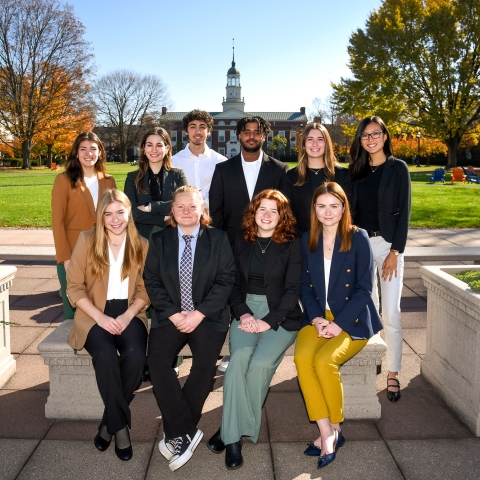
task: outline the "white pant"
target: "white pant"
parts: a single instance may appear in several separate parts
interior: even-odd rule
[[[391,247],[391,243],[386,242],[382,237],[370,237],[370,242],[373,252],[375,267],[374,283],[372,291],[372,298],[378,311],[380,304],[378,289],[377,269],[380,275],[382,318],[384,329],[387,348],[387,369],[392,372],[397,372],[401,370],[403,336],[402,331],[400,303],[403,285],[404,265],[404,258],[403,254],[398,254],[397,277],[393,276],[391,281],[388,280],[384,281],[381,277],[383,263],[390,251]]]

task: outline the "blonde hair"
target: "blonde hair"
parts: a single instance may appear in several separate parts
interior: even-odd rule
[[[132,219],[131,208],[131,203],[127,196],[122,192],[116,189],[107,189],[100,200],[97,207],[97,215],[95,231],[93,239],[92,257],[91,261],[92,265],[92,275],[99,277],[103,276],[110,266],[108,259],[108,237],[105,226],[104,215],[106,208],[111,204],[117,201],[124,205],[129,213],[128,224],[126,230],[126,240],[125,251],[121,271],[121,281],[125,280],[128,276],[131,268],[134,264],[141,271],[143,271],[144,263],[144,258],[142,242]]]
[[[205,226],[210,225],[212,220],[208,213],[203,200],[200,190],[193,186],[188,185],[184,185],[177,188],[173,194],[171,209],[170,218],[167,222],[168,226],[176,227],[177,223],[174,217],[173,212],[173,205],[175,202],[177,194],[190,193],[195,194],[200,198],[203,209],[202,213],[200,217],[200,225]]]
[[[313,122],[306,125],[301,135],[301,141],[298,156],[298,163],[297,167],[298,175],[298,179],[295,186],[301,186],[305,184],[307,175],[308,161],[308,157],[305,146],[306,140],[311,130],[319,130],[322,134],[325,140],[325,150],[323,158],[325,165],[324,172],[326,181],[333,182],[335,179],[335,172],[334,165],[338,163],[334,154],[334,151],[331,139],[327,129],[320,123]]]

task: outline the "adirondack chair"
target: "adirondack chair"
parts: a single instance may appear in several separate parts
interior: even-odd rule
[[[467,172],[466,175],[467,179],[467,183],[471,183],[480,184],[480,176]]]
[[[445,179],[444,177],[445,173],[445,169],[443,168],[436,168],[433,174],[430,174],[430,183],[434,183],[437,181],[441,181],[439,182],[445,183]]]
[[[456,182],[460,182],[465,183],[466,176],[464,173],[463,169],[459,167],[457,167],[452,169],[452,185],[456,180]]]

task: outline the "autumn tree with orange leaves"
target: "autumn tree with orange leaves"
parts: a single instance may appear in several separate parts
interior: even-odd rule
[[[33,140],[47,129],[62,125],[65,118],[83,110],[78,105],[86,96],[88,88],[85,78],[90,74],[91,50],[90,45],[83,37],[86,29],[74,15],[72,7],[57,0],[0,0],[0,128],[22,144],[23,168],[30,168],[30,156]]]

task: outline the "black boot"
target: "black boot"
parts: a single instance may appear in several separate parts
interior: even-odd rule
[[[227,444],[226,447],[225,464],[227,469],[234,470],[240,468],[243,464],[243,459],[241,451],[242,447],[242,440],[240,439],[239,441],[231,444]]]
[[[209,439],[207,443],[207,447],[215,454],[219,454],[223,452],[225,448],[225,445],[221,438],[220,433],[220,429],[218,429],[218,431]]]

